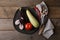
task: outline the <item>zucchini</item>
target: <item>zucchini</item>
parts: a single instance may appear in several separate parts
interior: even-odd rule
[[[34,27],[34,28],[38,28],[39,27],[39,23],[35,17],[33,16],[29,10],[26,10],[26,13],[30,22]]]

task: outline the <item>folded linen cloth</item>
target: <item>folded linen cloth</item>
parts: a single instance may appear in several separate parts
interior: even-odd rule
[[[46,24],[45,28],[43,32],[43,36],[47,38],[48,39],[54,32],[53,33],[54,26],[51,21],[49,18]]]
[[[42,26],[43,31],[42,34],[45,38],[49,39],[48,38],[55,32],[53,31],[54,27],[54,26],[49,18],[48,19],[48,20],[45,26],[44,26],[44,30]],[[41,16],[41,25],[44,25],[44,20],[45,21],[47,21],[43,18],[48,15],[48,8],[43,0],[40,4],[39,4],[35,6],[39,9]],[[40,33],[42,32],[40,31],[39,29]]]

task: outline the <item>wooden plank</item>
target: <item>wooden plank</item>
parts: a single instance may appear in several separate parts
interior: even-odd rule
[[[36,33],[32,35],[26,35],[26,34],[19,33],[17,31],[0,31],[0,40],[37,40],[38,38],[42,38],[38,40],[42,40],[42,39],[45,39],[43,37],[40,36],[38,36],[38,34]],[[35,36],[37,36],[35,37]],[[37,37],[37,38],[36,38]]]
[[[0,31],[3,30],[1,31],[11,30],[9,31],[14,30],[15,30],[13,24],[13,20],[11,19],[0,19]]]
[[[48,13],[49,18],[60,18],[60,7],[47,7],[49,8],[48,12],[49,14]]]
[[[17,7],[28,6],[32,6],[37,4],[41,2],[41,0],[0,0],[0,6],[3,7],[14,7],[19,6]]]
[[[60,0],[44,0],[49,7],[51,7],[49,6],[53,7],[51,6],[60,7]]]
[[[37,32],[32,35],[28,35],[20,33],[16,31],[0,31],[0,40],[46,40],[48,39],[46,39],[41,35],[40,37],[38,34],[38,32]],[[56,40],[60,40],[60,30],[55,30],[55,34],[51,36],[48,40]]]
[[[48,40],[60,40],[60,30],[56,30],[56,28],[54,33]],[[37,34],[38,32],[34,34],[32,39],[35,40],[41,40],[39,39],[43,40],[47,40],[46,38],[41,35],[40,36]]]
[[[17,32],[15,31],[0,31],[0,40],[26,40],[30,38],[30,36],[29,35],[25,35]]]
[[[56,30],[60,30],[60,19],[51,19],[52,23],[53,23]]]
[[[9,6],[9,7],[13,6],[11,7],[15,6],[13,7],[20,6],[18,7],[27,6],[31,6],[41,3],[42,0],[0,0],[0,6],[3,7]],[[60,6],[60,0],[44,0],[48,6]]]
[[[15,13],[18,8],[19,7],[0,7],[0,18],[13,18]]]
[[[56,30],[55,28],[54,36],[53,34],[48,40],[60,40],[60,31],[59,33],[60,30]]]
[[[10,31],[15,30],[14,26],[13,25],[13,19],[0,19],[0,31]],[[60,19],[51,19],[51,20],[54,25],[56,30],[60,30]]]
[[[0,18],[13,18],[16,11],[19,7],[0,7]],[[48,12],[49,10],[49,15],[48,13],[49,18],[60,18],[60,7],[47,7],[49,8]]]

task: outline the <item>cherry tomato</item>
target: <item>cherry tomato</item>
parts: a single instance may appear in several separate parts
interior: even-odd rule
[[[32,28],[32,24],[31,23],[27,23],[26,25],[25,23],[25,29],[27,30],[31,30]]]

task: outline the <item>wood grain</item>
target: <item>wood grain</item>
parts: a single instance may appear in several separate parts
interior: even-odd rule
[[[28,6],[32,6],[37,4],[41,2],[41,0],[0,0],[0,7],[17,7]]]
[[[11,19],[0,19],[0,31],[6,31],[10,30],[8,31],[15,30],[13,24],[13,20]]]
[[[45,2],[48,6],[49,7],[60,7],[60,0],[44,0]]]
[[[51,20],[54,25],[56,30],[60,30],[60,19],[51,19]]]
[[[14,26],[13,25],[13,19],[0,19],[0,31],[11,31],[15,30]],[[56,30],[60,30],[60,19],[51,19],[51,20],[54,25]]]
[[[37,40],[37,39],[41,40],[46,38],[41,37],[43,36],[38,36],[38,34],[36,33],[32,35],[23,34],[16,31],[0,31],[0,40]],[[42,39],[40,39],[39,38],[40,38]]]
[[[0,7],[0,18],[13,18],[15,14],[16,10],[20,7]],[[47,7],[50,9],[48,10],[49,12],[48,14],[49,18],[60,18],[60,7]]]
[[[13,18],[16,11],[19,7],[0,7],[0,18]]]
[[[49,18],[60,18],[60,7],[47,7],[49,8],[48,13]]]
[[[0,40],[28,40],[30,36],[29,35],[25,35],[17,32],[15,31],[0,31]]]
[[[0,0],[0,7],[14,7],[12,6],[16,7],[19,6],[17,7],[28,6],[33,6],[37,4],[41,3],[42,0],[5,0]],[[44,1],[45,1],[48,6],[60,6],[60,0],[43,0]]]
[[[38,35],[38,31],[32,35],[28,35],[20,33],[16,31],[13,25],[13,18],[16,11],[19,7],[23,7],[27,6],[32,7],[36,5],[37,4],[41,3],[42,0],[0,0],[0,40],[46,40],[43,36],[40,36]],[[44,0],[42,1],[45,1],[46,5],[47,4],[49,11],[48,9],[49,12],[48,17],[51,18],[52,23],[53,23],[55,28],[54,31],[55,31],[54,35],[51,36],[48,40],[60,40],[60,0]]]
[[[37,32],[32,35],[28,35],[20,33],[16,31],[0,31],[0,40],[46,40],[48,39],[46,39],[42,36],[39,36],[38,33],[39,32]],[[55,40],[60,40],[60,30],[55,30],[55,34],[51,36],[48,40]]]

